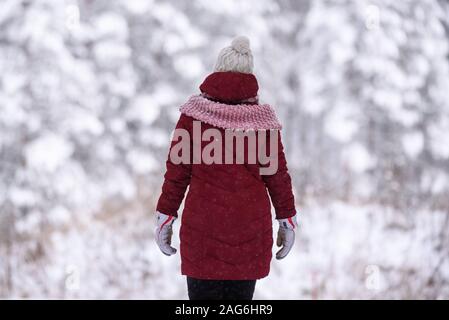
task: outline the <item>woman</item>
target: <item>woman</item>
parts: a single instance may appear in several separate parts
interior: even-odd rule
[[[181,266],[182,274],[187,276],[189,299],[252,299],[257,279],[267,276],[269,272],[273,244],[270,196],[279,222],[277,244],[282,247],[276,254],[276,259],[282,259],[288,254],[295,240],[296,215],[290,177],[288,173],[279,131],[281,127],[271,106],[258,103],[258,84],[253,72],[253,61],[248,38],[236,37],[230,46],[223,49],[220,53],[213,73],[208,76],[200,86],[201,94],[193,96],[180,108],[181,115],[177,124],[168,159],[166,163],[167,169],[161,195],[157,205],[157,220],[156,241],[162,252],[167,255],[175,254],[176,250],[171,245],[172,225],[178,215],[178,210],[188,186],[189,190],[185,201],[180,232]],[[238,132],[245,130],[243,149],[237,149]],[[268,163],[261,154],[267,151],[274,163]],[[208,155],[215,161],[208,159],[197,159]],[[183,148],[179,146],[181,139],[185,138]],[[230,139],[224,138],[228,134],[236,134]],[[271,165],[276,170],[268,170]],[[255,154],[259,157],[254,161]],[[214,148],[209,147],[214,142]]]

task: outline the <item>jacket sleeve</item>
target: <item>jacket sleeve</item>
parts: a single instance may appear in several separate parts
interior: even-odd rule
[[[270,152],[270,148],[269,135],[276,134],[277,136],[278,150],[277,154],[278,168],[274,174],[270,175],[261,175],[267,188],[276,213],[276,219],[283,219],[294,216],[296,213],[294,197],[292,189],[292,184],[290,174],[288,173],[287,162],[285,156],[281,139],[281,135],[279,130],[270,130],[267,141],[267,151]]]
[[[170,149],[166,163],[166,172],[164,176],[164,182],[162,188],[162,192],[157,204],[157,211],[167,215],[171,215],[177,217],[177,212],[180,206],[187,188],[190,183],[191,175],[191,161],[187,164],[182,163],[178,164],[173,163],[170,157],[170,153],[174,145],[175,145],[179,142],[172,139]],[[176,126],[176,129],[186,129],[189,133],[189,137],[191,137],[192,123],[191,118],[183,114],[182,114]],[[192,154],[192,142],[190,138],[190,154]]]

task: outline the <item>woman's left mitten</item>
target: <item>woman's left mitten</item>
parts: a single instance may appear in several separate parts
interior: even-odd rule
[[[278,219],[279,224],[279,228],[277,236],[277,246],[283,246],[276,254],[276,259],[280,260],[286,257],[290,251],[294,244],[295,238],[295,233],[297,226],[296,215],[285,219]]]
[[[171,246],[171,238],[173,233],[172,229],[172,225],[176,218],[176,217],[157,212],[157,219],[156,240],[157,244],[162,252],[163,253],[168,256],[175,254],[177,250]]]

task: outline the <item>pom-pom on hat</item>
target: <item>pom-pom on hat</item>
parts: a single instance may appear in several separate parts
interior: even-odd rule
[[[248,38],[244,36],[238,36],[232,41],[231,45],[222,49],[219,54],[214,70],[216,72],[224,72],[229,71],[245,73],[249,74],[253,73],[253,58],[250,47],[250,42]]]

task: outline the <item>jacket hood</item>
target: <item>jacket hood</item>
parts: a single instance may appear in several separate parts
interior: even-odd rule
[[[220,102],[231,104],[237,104],[243,101],[257,98],[258,90],[258,83],[256,78],[253,74],[249,74],[237,72],[215,72],[206,77],[206,78],[200,86],[201,92],[207,97]]]

